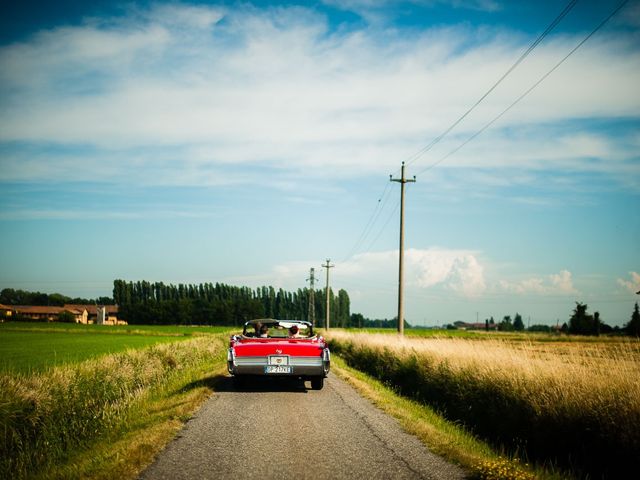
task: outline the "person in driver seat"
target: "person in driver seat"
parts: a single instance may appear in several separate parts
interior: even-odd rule
[[[268,338],[268,326],[266,325],[262,325],[260,328],[260,333],[259,337],[262,338]]]
[[[296,325],[292,325],[289,329],[289,338],[300,338],[299,329],[300,328]]]

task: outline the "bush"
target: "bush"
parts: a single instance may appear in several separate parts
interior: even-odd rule
[[[65,310],[65,311],[60,312],[58,315],[58,321],[62,323],[76,323],[76,319],[74,315],[70,312]]]

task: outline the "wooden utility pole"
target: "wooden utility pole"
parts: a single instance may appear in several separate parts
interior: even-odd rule
[[[329,275],[329,270],[335,266],[335,265],[330,264],[330,259],[327,259],[325,264],[322,265],[323,268],[326,268],[326,306],[325,327],[328,331],[330,327],[330,298]]]
[[[307,279],[310,283],[309,299],[308,310],[308,318],[314,328],[315,326],[315,269],[312,267],[310,270],[310,275],[309,279]]]
[[[390,181],[395,182],[399,182],[401,185],[401,198],[400,221],[399,257],[399,270],[398,293],[398,323],[397,327],[399,335],[403,335],[404,331],[404,313],[403,290],[403,268],[404,246],[404,199],[405,183],[413,182],[417,181],[414,175],[413,179],[405,179],[405,165],[402,161],[401,174],[401,179],[394,179],[390,174]]]

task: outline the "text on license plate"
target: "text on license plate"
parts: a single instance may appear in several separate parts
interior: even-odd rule
[[[292,366],[278,365],[268,365],[266,366],[265,367],[265,373],[268,374],[287,374],[291,373]]]

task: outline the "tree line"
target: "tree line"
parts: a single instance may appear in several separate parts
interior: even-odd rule
[[[496,323],[493,317],[485,320],[485,330],[512,331],[551,332],[555,330],[568,334],[595,336],[602,334],[625,334],[633,336],[640,336],[640,310],[636,302],[633,312],[629,321],[621,328],[617,326],[613,327],[605,323],[602,319],[598,310],[592,314],[588,313],[588,305],[580,302],[576,302],[576,306],[572,312],[568,322],[564,322],[558,329],[548,325],[533,325],[525,327],[522,317],[518,312],[512,320],[510,315],[504,316],[502,320]],[[464,322],[455,322],[460,323],[464,325]]]
[[[238,326],[251,319],[260,318],[295,319],[309,321],[309,300],[311,292],[309,288],[299,289],[292,292],[265,286],[254,288],[234,286],[220,283],[182,284],[175,285],[158,282],[139,281],[133,282],[119,279],[114,281],[113,297],[119,308],[118,316],[131,324],[231,325]],[[347,292],[341,288],[336,295],[330,290],[330,303],[331,325],[338,327],[350,327],[350,300]],[[314,291],[315,322],[316,326],[324,326],[326,298],[324,290]]]
[[[114,300],[109,297],[100,297],[93,299],[80,298],[80,297],[73,298],[57,293],[50,294],[38,292],[32,292],[19,289],[5,288],[0,293],[0,304],[11,306],[23,305],[42,306],[57,306],[61,307],[66,304],[91,305],[95,304],[100,305],[109,305],[114,304]]]

